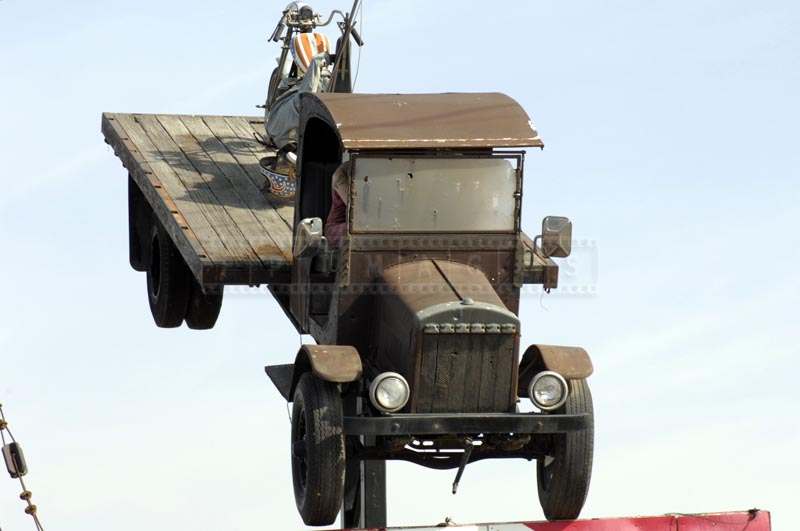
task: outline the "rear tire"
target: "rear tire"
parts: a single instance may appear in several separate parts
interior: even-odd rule
[[[537,479],[539,500],[547,520],[570,520],[578,518],[587,497],[591,476],[593,455],[594,423],[592,397],[586,380],[569,380],[570,393],[566,402],[555,414],[589,414],[589,423],[586,429],[582,431],[553,435],[548,455],[537,460]]]
[[[132,268],[136,271],[143,272],[147,270],[149,261],[148,257],[150,232],[153,221],[152,209],[135,181],[129,175],[128,182],[129,240],[129,261]]]
[[[190,273],[183,259],[165,230],[157,221],[152,229],[150,243],[150,263],[147,272],[147,285],[149,302],[152,315],[156,325],[162,328],[175,328],[181,325],[186,315],[191,285]]]
[[[333,524],[343,504],[345,477],[345,440],[343,432],[342,401],[336,385],[322,380],[308,372],[300,377],[294,396],[292,419],[292,449],[291,456],[294,491],[297,508],[305,524],[311,526],[323,526]]]
[[[185,321],[188,327],[195,330],[207,330],[213,328],[218,318],[223,300],[223,287],[219,286],[207,287],[205,293],[195,280],[191,281],[191,292],[189,298]]]

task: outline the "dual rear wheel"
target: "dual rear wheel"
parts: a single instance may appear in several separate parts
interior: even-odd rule
[[[188,328],[202,330],[213,328],[219,315],[223,298],[223,287],[208,287],[204,290],[197,281],[167,232],[153,212],[151,207],[133,179],[129,178],[129,210],[130,262],[134,270],[146,272],[148,298],[152,316],[156,325],[162,328],[175,328],[186,322]]]
[[[205,293],[195,279],[169,236],[159,223],[155,223],[151,232],[149,265],[147,269],[147,287],[150,309],[156,325],[163,328],[177,328],[185,321],[189,328],[200,330],[210,329],[214,326],[220,313],[223,296],[222,288],[207,288]]]

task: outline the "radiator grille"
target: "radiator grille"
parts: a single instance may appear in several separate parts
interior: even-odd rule
[[[424,334],[421,355],[420,373],[416,383],[412,405],[414,411],[420,413],[495,412],[507,412],[513,407],[511,400],[514,368],[514,334]]]

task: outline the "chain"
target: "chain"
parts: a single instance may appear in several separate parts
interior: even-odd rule
[[[27,472],[27,470],[19,470],[16,464],[7,460],[7,467],[12,475],[16,475],[21,485],[22,491],[19,496],[21,500],[25,501],[27,505],[25,509],[25,513],[31,516],[35,524],[37,531],[44,531],[39,519],[37,512],[37,506],[31,502],[32,493],[26,486],[23,477]],[[3,407],[0,403],[0,438],[4,451],[4,457],[7,445],[6,442],[6,433],[12,444],[17,445],[18,444],[9,427],[3,412]]]

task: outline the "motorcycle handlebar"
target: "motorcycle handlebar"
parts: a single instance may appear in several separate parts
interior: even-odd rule
[[[287,25],[293,27],[301,27],[302,25],[290,19],[288,10],[282,16],[271,35],[269,40],[273,42],[279,41],[283,32]],[[312,22],[312,27],[323,27],[329,25],[337,14],[344,20],[338,23],[342,30],[347,18],[343,12],[339,10],[332,10],[327,19],[324,23],[316,22]],[[350,27],[350,33],[360,48],[365,43],[355,27]],[[316,12],[313,19],[318,20],[322,17]]]

